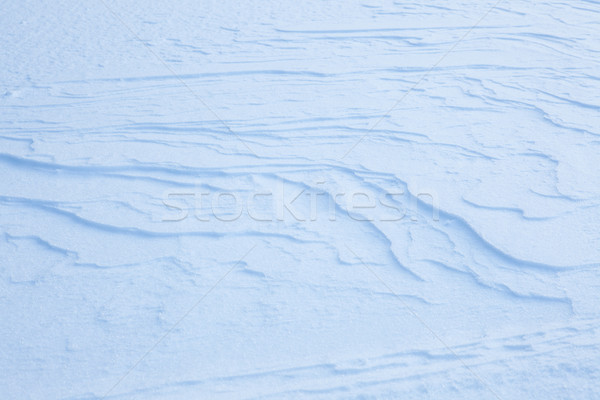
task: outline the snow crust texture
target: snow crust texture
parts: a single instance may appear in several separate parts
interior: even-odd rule
[[[169,2],[27,0],[3,2],[0,22],[0,399],[596,399],[600,390],[600,1],[277,1],[243,2],[230,0]]]

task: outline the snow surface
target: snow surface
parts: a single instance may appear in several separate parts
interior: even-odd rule
[[[180,1],[174,2],[9,0],[0,7],[0,343],[0,399],[596,399],[600,394],[600,2],[592,0],[480,1]]]

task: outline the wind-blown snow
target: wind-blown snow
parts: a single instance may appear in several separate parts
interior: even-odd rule
[[[332,399],[593,399],[600,393],[600,4],[595,0],[518,2],[432,1],[183,1],[154,4],[112,0],[43,2],[26,0],[5,2],[0,13],[0,316],[0,399]]]

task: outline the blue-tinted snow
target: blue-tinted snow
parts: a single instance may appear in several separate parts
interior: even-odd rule
[[[600,392],[600,5],[598,1],[312,1],[184,1],[155,4],[106,0],[79,2],[5,1],[0,12],[0,316],[0,399],[372,399],[592,399]]]

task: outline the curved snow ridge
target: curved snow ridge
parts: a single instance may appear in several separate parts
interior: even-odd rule
[[[597,321],[573,326],[556,327],[545,331],[532,332],[516,336],[496,337],[485,342],[478,342],[456,345],[450,349],[442,348],[423,350],[417,349],[371,357],[340,360],[334,363],[324,363],[222,376],[215,376],[202,380],[182,380],[162,385],[157,385],[108,397],[111,398],[173,397],[190,390],[197,393],[204,393],[216,399],[225,398],[243,390],[245,399],[272,398],[305,398],[317,396],[332,396],[345,398],[358,397],[368,389],[375,389],[375,393],[384,396],[392,390],[412,398],[428,395],[428,391],[436,390],[447,395],[456,394],[454,390],[443,389],[443,382],[453,381],[454,385],[469,382],[487,396],[491,390],[505,398],[520,394],[520,388],[513,386],[505,386],[495,380],[489,368],[498,361],[507,365],[508,380],[523,374],[531,378],[543,379],[544,371],[536,368],[528,370],[529,366],[546,362],[569,352],[573,343],[578,343],[575,350],[578,355],[599,347],[593,340],[597,332]],[[567,361],[559,367],[560,372],[576,379],[578,371],[573,361]],[[442,385],[436,389],[423,390],[423,379],[430,379]],[[550,377],[543,382],[549,386],[544,390],[555,390],[561,384]],[[582,367],[590,367],[599,357],[589,357]],[[589,388],[581,387],[577,393],[582,394]],[[100,397],[90,396],[77,399],[96,399]],[[470,370],[478,371],[477,375],[471,375]]]
[[[576,265],[570,266],[554,265],[521,259],[503,251],[486,240],[463,218],[457,215],[449,213],[424,201],[421,197],[416,196],[409,191],[406,183],[393,174],[368,171],[358,172],[348,167],[326,164],[309,165],[309,171],[318,171],[324,168],[331,171],[336,171],[357,179],[360,187],[374,189],[377,193],[382,191],[380,187],[371,183],[360,174],[365,173],[378,178],[388,179],[406,193],[404,204],[396,203],[404,206],[411,203],[416,205],[416,211],[422,215],[439,215],[439,221],[432,221],[436,224],[462,232],[454,233],[462,238],[493,254],[505,263],[539,269],[560,269],[584,267],[597,264]],[[261,166],[246,166],[230,167],[229,171],[217,170],[212,168],[184,167],[179,165],[163,166],[150,165],[147,163],[139,162],[131,166],[77,166],[36,161],[1,153],[0,159],[18,167],[23,167],[56,171],[66,171],[79,174],[98,173],[108,175],[120,172],[136,172],[148,175],[158,172],[171,176],[183,176],[192,178],[196,180],[201,176],[219,177],[230,176],[249,176],[248,168],[256,169],[256,173],[265,177],[271,176],[280,179],[284,182],[297,183],[292,180],[286,180],[276,173],[263,171],[265,168]],[[273,164],[268,167],[272,171],[284,169],[289,173],[306,170],[303,164]],[[165,181],[176,186],[191,187],[195,183],[189,182]],[[314,185],[305,184],[304,189],[315,189]],[[145,179],[156,180],[156,178],[142,176],[135,179]],[[390,238],[386,238],[389,243],[393,242]],[[122,178],[127,175],[115,176]],[[133,231],[137,228],[127,228]]]
[[[252,231],[230,232],[198,231],[153,231],[144,229],[137,227],[110,225],[80,217],[76,213],[68,211],[51,202],[44,201],[27,198],[17,198],[0,196],[0,203],[8,205],[18,205],[41,210],[67,219],[72,222],[85,227],[114,234],[151,238],[167,238],[187,236],[201,236],[217,238],[227,236],[240,236],[271,237],[281,238],[298,243],[319,243],[316,241],[310,241],[301,239],[291,235],[272,232]]]
[[[439,221],[434,221],[435,225],[444,227],[444,229],[448,229],[452,227],[462,232],[461,236],[465,237],[471,244],[486,250],[510,264],[531,268],[557,270],[590,266],[598,264],[576,265],[568,266],[554,265],[521,259],[503,251],[484,239],[482,235],[476,231],[464,218],[458,215],[450,213],[438,207],[426,202],[422,197],[416,196],[408,190],[408,184],[392,174],[367,171],[371,174],[395,179],[406,192],[407,200],[416,204],[419,210],[424,215],[432,215],[439,214]],[[359,173],[348,168],[339,168],[345,171],[362,180]],[[375,187],[364,180],[363,182],[366,186]]]
[[[212,169],[187,166],[171,165],[159,167],[136,161],[135,166],[78,166],[35,161],[4,154],[1,159],[19,167],[25,166],[52,171],[67,171],[71,173],[88,175],[98,173],[118,179],[133,179],[127,175],[119,175],[114,172],[137,171],[139,179],[183,187],[201,189],[191,183],[153,178],[159,172],[168,176],[178,175],[188,177],[209,176],[216,178],[231,176],[248,176],[248,170],[256,169],[252,179],[259,177],[299,186],[303,190],[321,190],[314,183],[296,179],[286,179],[284,174],[305,173],[315,174],[318,179],[320,170],[338,173],[358,181],[358,187],[371,189],[376,193],[385,192],[381,186],[369,180],[382,178],[390,185],[401,188],[405,195],[402,202],[391,201],[396,205],[407,209],[419,220],[426,220],[439,213],[439,219],[428,223],[442,228],[452,236],[453,251],[466,254],[469,247],[473,248],[474,244],[479,256],[492,257],[499,266],[487,266],[478,273],[484,276],[498,267],[518,271],[523,267],[549,273],[567,269],[580,269],[596,265],[557,266],[520,259],[500,250],[482,237],[464,219],[433,207],[408,191],[406,183],[400,180],[393,174],[356,170],[331,164],[310,165],[281,163],[267,166],[243,166],[231,167],[226,171],[217,172]],[[258,238],[277,237],[294,241],[305,235],[302,243],[316,243],[332,240],[334,233],[325,233],[332,228],[320,223],[308,228],[304,235],[299,236],[297,231],[286,227],[287,234],[273,233],[272,229],[276,229],[277,223],[264,226],[260,230],[249,228],[246,224],[206,225],[203,230],[198,230],[198,226],[148,223],[147,216],[152,216],[151,211],[144,211],[143,205],[121,204],[136,212],[142,212],[136,223],[128,226],[115,223],[107,223],[104,214],[90,214],[90,203],[64,202],[46,202],[33,199],[13,197],[4,200],[31,206],[65,217],[70,221],[107,232],[150,238],[203,237],[222,238],[226,236],[235,237],[254,237]],[[398,241],[396,232],[387,228],[386,223],[374,223],[359,212],[349,210],[334,200],[331,193],[326,192],[330,203],[334,203],[338,214],[347,216],[355,221],[361,221],[363,234],[367,232],[367,239],[374,242],[377,248],[387,249],[389,265],[395,265],[404,270],[420,281],[424,280],[419,271],[412,263],[411,257],[402,250],[404,244]],[[486,287],[502,291],[513,285],[505,282],[513,273],[502,278],[490,277],[483,279]],[[540,293],[540,300],[547,296],[539,288],[511,287],[510,291],[526,297],[531,291]],[[226,186],[217,187],[207,182],[201,186],[209,190],[225,190]],[[336,251],[354,258],[347,253],[342,243],[338,243]],[[353,187],[337,176],[341,189]],[[366,257],[365,262],[382,265],[383,261]],[[71,209],[75,207],[88,209],[85,214]],[[555,293],[547,298],[560,298]],[[116,216],[125,214],[119,211]]]
[[[63,81],[53,82],[53,84],[82,84],[98,82],[112,83],[123,82],[167,81],[177,81],[180,79],[198,79],[218,77],[226,78],[232,76],[257,75],[292,76],[303,76],[319,78],[328,78],[334,76],[333,74],[324,73],[315,71],[283,70],[235,70],[223,72],[206,72],[191,74],[188,73],[184,74],[172,75],[174,74],[155,76],[139,76],[129,77],[107,78],[79,80]]]

